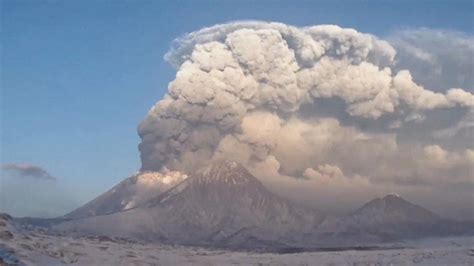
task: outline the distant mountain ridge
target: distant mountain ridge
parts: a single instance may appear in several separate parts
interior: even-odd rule
[[[145,241],[236,249],[253,249],[278,250],[288,248],[304,248],[369,245],[411,238],[452,234],[472,233],[472,223],[458,223],[446,220],[423,208],[413,204],[394,194],[372,200],[348,216],[342,217],[330,217],[319,211],[298,205],[272,193],[243,167],[235,162],[219,160],[203,168],[165,192],[156,191],[155,196],[129,209],[121,210],[111,213],[67,221],[54,226],[55,230],[125,237]]]
[[[411,203],[405,200],[398,195],[394,194],[390,194],[382,198],[377,198],[367,203],[352,214],[351,218],[360,224],[366,226],[373,226],[381,224],[411,222],[426,223],[431,223],[439,221],[441,218],[436,214],[417,205]]]
[[[389,194],[384,197],[373,199],[349,215],[322,224],[319,230],[331,233],[332,241],[359,242],[374,243],[395,241],[403,239],[442,235],[451,231],[443,232],[443,227],[450,226],[461,226],[461,224],[443,219],[436,214],[417,205],[410,203],[399,196],[395,194]]]

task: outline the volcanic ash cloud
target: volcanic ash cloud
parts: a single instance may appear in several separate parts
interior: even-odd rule
[[[414,123],[422,124],[424,119],[434,112],[452,112],[458,115],[452,121],[460,121],[463,115],[474,108],[474,94],[461,88],[448,88],[434,91],[417,84],[408,69],[399,69],[397,54],[391,44],[372,35],[332,25],[323,25],[300,28],[278,23],[252,22],[237,22],[207,28],[191,33],[176,41],[166,59],[177,68],[176,78],[168,85],[168,93],[154,105],[138,129],[142,141],[139,146],[143,171],[158,171],[164,168],[189,172],[217,157],[225,157],[239,162],[261,177],[266,176],[270,180],[284,178],[307,180],[318,180],[317,185],[324,179],[345,184],[353,180],[362,185],[387,183],[393,185],[407,184],[427,186],[464,183],[472,184],[473,147],[468,145],[462,150],[447,150],[444,145],[425,138],[421,141],[401,140],[400,133]],[[449,179],[436,173],[449,174]]]

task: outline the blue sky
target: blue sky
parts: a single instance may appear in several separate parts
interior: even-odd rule
[[[41,166],[47,169],[65,186],[74,189],[75,197],[80,201],[85,201],[102,192],[138,169],[140,165],[136,127],[149,109],[164,94],[176,71],[162,59],[173,39],[202,27],[230,21],[246,19],[276,21],[296,25],[336,24],[383,37],[398,29],[425,27],[454,30],[472,34],[474,10],[472,1],[293,1],[217,1],[46,1],[2,0],[1,33],[2,56],[1,61],[1,163],[23,162]]]

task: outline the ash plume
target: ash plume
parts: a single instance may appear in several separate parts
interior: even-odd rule
[[[444,187],[473,186],[474,146],[468,144],[462,149],[447,149],[449,140],[435,140],[434,133],[454,127],[474,108],[474,94],[462,88],[431,89],[415,82],[409,69],[399,69],[401,65],[395,48],[388,42],[371,35],[333,25],[298,27],[277,23],[248,21],[218,25],[191,33],[177,40],[165,58],[177,69],[176,78],[168,85],[168,93],[153,106],[137,130],[142,140],[139,146],[143,171],[158,171],[164,168],[186,172],[191,172],[214,159],[223,157],[241,163],[275,189],[296,198],[294,190],[312,190],[309,194],[326,189],[337,194],[352,187],[359,197],[383,190],[401,190],[413,195],[428,195],[425,200]],[[437,112],[455,114],[449,125],[436,122],[423,135],[415,132]],[[458,202],[467,202],[473,198],[460,188],[457,192]],[[350,202],[351,196],[343,196]]]

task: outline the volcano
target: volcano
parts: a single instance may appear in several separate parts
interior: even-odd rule
[[[163,186],[134,201],[135,205],[124,209],[124,205],[112,205],[121,200],[134,197],[128,179],[118,185],[116,191],[112,190],[69,215],[69,221],[59,221],[52,229],[83,234],[105,235],[130,238],[141,241],[247,250],[279,251],[297,248],[308,249],[327,247],[347,247],[376,245],[386,242],[395,242],[410,238],[432,237],[452,235],[472,234],[472,222],[460,222],[443,219],[433,212],[412,203],[395,194],[372,200],[348,215],[341,217],[328,216],[319,211],[294,203],[271,192],[255,177],[240,164],[225,160],[219,160],[199,170],[168,190],[162,191]],[[77,213],[92,214],[89,210],[94,210],[96,215],[73,218]],[[112,213],[98,214],[111,209]],[[108,206],[108,202],[114,203]]]
[[[234,162],[223,160],[215,162],[192,175],[171,189],[137,207],[107,215],[103,215],[69,221],[58,226],[62,230],[72,230],[87,233],[104,234],[134,238],[141,240],[190,245],[211,246],[242,249],[277,248],[298,245],[307,234],[315,231],[324,218],[322,213],[312,209],[297,205],[274,194],[265,188],[261,182],[251,174],[242,166]]]

